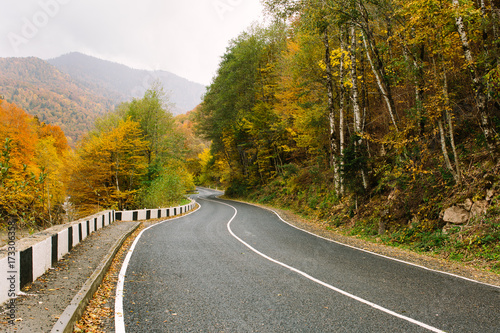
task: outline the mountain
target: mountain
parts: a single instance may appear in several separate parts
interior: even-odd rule
[[[201,102],[201,97],[205,90],[203,85],[189,81],[166,71],[150,71],[133,69],[126,66],[77,53],[70,53],[57,58],[46,61],[35,57],[21,58],[0,58],[0,95],[8,102],[16,104],[41,121],[60,126],[73,145],[87,132],[92,128],[95,118],[103,114],[121,102],[128,101],[136,97],[141,97],[154,81],[159,80],[168,96],[173,115],[184,113],[193,109]]]
[[[13,103],[19,106],[30,114],[37,117],[40,121],[60,126],[70,140],[74,143],[92,127],[95,117],[103,114],[113,106],[113,101],[97,93],[45,61],[38,58],[31,57],[29,58],[0,58],[0,95],[8,102]]]
[[[61,71],[68,74],[73,78],[78,80],[90,89],[97,91],[102,95],[116,103],[129,100],[133,98],[142,97],[146,89],[150,87],[153,82],[159,80],[173,105],[171,110],[174,115],[184,113],[193,109],[201,102],[201,98],[205,90],[205,86],[187,80],[169,72],[163,71],[152,71],[133,69],[127,66],[85,55],[77,52],[73,52],[47,61]]]

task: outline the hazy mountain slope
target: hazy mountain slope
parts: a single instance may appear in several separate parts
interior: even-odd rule
[[[168,95],[171,103],[176,104],[171,111],[175,114],[184,113],[193,109],[201,102],[201,97],[205,91],[205,87],[200,84],[189,81],[174,74],[164,71],[150,71],[133,69],[127,66],[96,58],[79,53],[73,52],[47,61],[60,70],[81,81],[89,88],[98,91],[104,96],[111,99],[116,103],[129,100],[134,97],[141,97],[146,89],[156,80],[160,81]]]
[[[97,94],[91,89],[41,59],[31,57],[29,58],[0,58],[0,93],[7,101],[18,105],[29,113],[38,117],[40,121],[58,125],[62,128],[65,133],[74,143],[85,133],[90,129],[96,116],[104,114],[109,109],[113,107],[113,102],[109,99]]]

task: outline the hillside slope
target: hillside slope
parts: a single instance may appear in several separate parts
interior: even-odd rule
[[[146,89],[150,87],[153,82],[159,80],[163,86],[169,97],[169,102],[173,104],[172,109],[173,114],[181,114],[191,110],[201,102],[201,98],[205,90],[205,86],[187,80],[169,72],[163,71],[152,71],[133,69],[127,66],[85,55],[77,52],[73,52],[47,61],[63,72],[67,73],[72,77],[84,83],[88,88],[99,92],[104,96],[116,103],[128,100],[132,98],[142,97]]]
[[[43,122],[60,126],[67,136],[74,142],[90,129],[96,116],[103,114],[114,105],[111,100],[98,94],[92,89],[82,84],[48,63],[38,58],[31,57],[29,58],[0,58],[0,94],[7,101],[18,105]]]

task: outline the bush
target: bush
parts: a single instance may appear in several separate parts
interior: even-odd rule
[[[149,208],[154,208],[167,207],[179,204],[183,199],[187,192],[191,191],[194,187],[192,176],[180,165],[173,164],[163,168],[162,172],[156,177],[144,191],[140,201],[143,206]]]
[[[228,188],[226,189],[225,194],[226,196],[234,198],[247,196],[246,195],[248,194],[249,188],[248,184],[244,181],[240,180],[233,180]]]

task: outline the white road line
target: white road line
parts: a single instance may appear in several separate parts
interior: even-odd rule
[[[411,266],[417,267],[425,270],[442,274],[467,281],[495,288],[500,290],[500,286],[495,285],[483,282],[462,276],[451,273],[430,268],[421,265],[398,259],[374,252],[348,244],[342,243],[338,241],[321,236],[309,231],[296,226],[285,220],[279,215],[279,213],[272,209],[267,207],[263,207],[255,204],[241,201],[236,201],[236,202],[249,205],[263,209],[267,210],[275,214],[281,221],[298,230],[302,231],[311,235],[330,242],[353,249],[357,250],[377,256]]]
[[[311,276],[306,273],[286,264],[272,258],[257,250],[237,236],[235,235],[230,226],[236,216],[237,216],[238,210],[233,206],[223,202],[206,199],[202,199],[205,200],[215,202],[233,208],[235,212],[234,214],[227,224],[227,229],[232,236],[249,249],[260,256],[272,262],[288,269],[314,282],[334,291],[385,313],[401,319],[424,328],[430,331],[438,333],[444,333],[444,331],[411,318],[407,317],[371,302],[342,290],[324,282]]]
[[[281,221],[296,229],[317,237],[330,242],[347,247],[378,256],[387,259],[401,263],[411,266],[417,267],[425,270],[442,274],[450,276],[471,282],[495,288],[500,289],[500,286],[498,286],[479,281],[462,276],[451,273],[430,268],[420,265],[399,259],[398,259],[381,254],[347,244],[342,243],[313,233],[304,229],[298,227],[290,223],[285,220],[275,211],[271,209],[267,208],[262,208],[268,210],[276,214]],[[258,205],[254,207],[259,207]]]
[[[200,205],[197,209],[182,216],[177,217],[166,220],[150,226],[141,231],[134,241],[127,254],[125,258],[120,271],[116,288],[115,309],[115,333],[126,333],[124,319],[123,306],[124,284],[128,265],[136,245],[144,232],[149,229],[153,227],[157,226],[166,222],[170,222],[174,220],[182,218],[195,212],[202,206]]]

